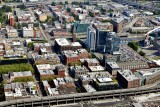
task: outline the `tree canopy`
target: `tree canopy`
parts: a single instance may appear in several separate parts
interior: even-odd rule
[[[128,46],[134,50],[135,51],[137,51],[139,46],[139,43],[134,41],[131,42],[130,43],[129,41]]]
[[[18,64],[4,65],[0,65],[0,74],[4,74],[12,71],[14,72],[18,72],[23,71],[21,72],[26,71],[31,71],[33,74],[34,70],[33,68],[30,64],[26,63],[28,64],[24,63],[20,63],[22,64]]]

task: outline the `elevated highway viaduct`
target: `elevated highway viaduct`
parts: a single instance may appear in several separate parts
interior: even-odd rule
[[[128,89],[123,89],[108,91],[103,91],[91,93],[83,93],[64,95],[54,96],[40,97],[28,98],[24,99],[20,99],[8,101],[0,102],[0,107],[14,106],[17,107],[33,107],[38,106],[51,105],[68,104],[73,103],[77,103],[83,101],[87,101],[104,100],[110,98],[118,97],[119,98],[123,97],[127,97],[139,95],[152,93],[156,93],[160,92],[160,85],[155,85],[157,86],[149,87],[143,87]]]

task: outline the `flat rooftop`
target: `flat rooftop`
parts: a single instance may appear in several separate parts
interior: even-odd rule
[[[54,40],[59,44],[59,45],[64,46],[70,45],[69,41],[67,39],[63,38],[58,38]]]
[[[104,71],[105,70],[104,67],[103,67],[100,65],[96,66],[89,66],[89,69],[94,72],[95,71]]]
[[[109,64],[111,68],[120,68],[116,62],[107,62],[108,66]]]
[[[117,71],[128,81],[132,81],[140,78],[138,78],[138,77],[133,74],[132,74],[131,70],[125,70],[121,71]]]

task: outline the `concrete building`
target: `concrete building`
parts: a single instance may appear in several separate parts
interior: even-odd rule
[[[160,80],[160,68],[151,68],[149,69],[144,69],[136,70],[136,72],[134,74],[141,79],[141,85],[147,85],[152,84]]]
[[[24,27],[22,28],[23,32],[23,37],[26,38],[33,38],[34,36],[34,31],[32,27],[26,28],[28,27]]]
[[[124,88],[135,88],[140,86],[140,79],[136,76],[133,74],[132,73],[130,70],[121,70],[123,71],[118,71],[117,74],[117,79],[120,85]]]
[[[112,78],[108,77],[99,77],[94,79],[93,80],[93,86],[94,86],[96,90],[101,91],[110,90],[119,89],[120,88],[117,81],[114,80],[113,82]]]
[[[18,31],[12,27],[6,27],[7,33],[8,38],[17,38],[18,36]]]

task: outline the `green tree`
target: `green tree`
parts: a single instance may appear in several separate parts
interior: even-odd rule
[[[22,25],[19,23],[18,22],[17,28],[20,29],[22,28]]]
[[[55,6],[57,4],[53,1],[51,4],[51,6]]]
[[[94,14],[90,12],[89,11],[89,16],[92,17],[94,17]]]
[[[59,2],[59,5],[63,5],[63,2]]]
[[[10,6],[8,6],[4,5],[2,8],[3,11],[6,12],[12,12],[12,10]]]
[[[33,49],[34,45],[33,42],[29,42],[27,45],[27,46],[29,49]]]
[[[71,9],[67,7],[66,11],[67,9],[67,12],[71,12]]]
[[[145,56],[145,53],[142,51],[141,51],[138,53],[142,56]]]
[[[128,46],[134,50],[135,51],[137,51],[139,47],[139,43],[137,42],[131,41],[133,42],[129,42],[128,45]]]
[[[20,72],[27,71],[32,71],[30,72],[34,73],[34,69],[33,68],[30,64],[26,63],[19,63],[21,64],[17,64],[5,65],[0,65],[0,74],[5,74],[11,71],[15,72],[19,72],[22,71]]]
[[[68,1],[65,1],[65,4],[68,4]]]
[[[22,5],[18,5],[17,8],[20,8],[22,10],[26,9],[26,7],[23,3]]]

